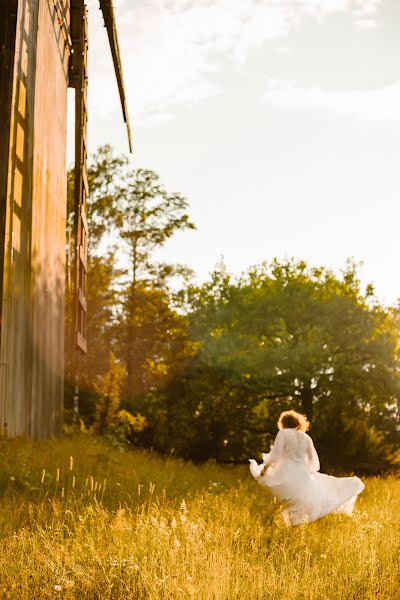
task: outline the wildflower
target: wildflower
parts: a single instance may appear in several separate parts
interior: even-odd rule
[[[15,477],[11,476],[10,479],[10,481],[15,481]]]
[[[327,555],[326,554],[322,554],[321,553],[320,558],[325,559],[327,558]]]
[[[181,545],[180,541],[176,538],[174,538],[173,544],[174,548],[178,549],[182,546]]]
[[[177,523],[175,517],[173,517],[171,523],[171,528],[174,529],[177,527]]]
[[[115,568],[120,566],[118,560],[111,556],[109,558],[110,566]]]
[[[73,580],[67,580],[69,579],[65,580],[64,585],[66,589],[72,589],[74,587],[75,583]]]
[[[62,591],[62,586],[58,584],[54,585],[54,590],[60,592],[58,591]]]

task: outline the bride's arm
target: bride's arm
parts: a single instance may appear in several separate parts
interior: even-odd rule
[[[282,430],[280,430],[277,435],[271,450],[268,454],[263,454],[263,464],[258,465],[254,459],[250,459],[250,470],[253,476],[259,479],[265,474],[269,466],[278,459],[281,455],[283,450],[284,444],[284,435]]]
[[[283,430],[278,431],[278,432],[271,450],[267,455],[263,455],[265,465],[261,473],[262,476],[268,467],[278,460],[281,457],[284,446],[284,434]]]
[[[308,435],[309,443],[306,455],[307,462],[309,467],[312,472],[316,472],[320,470],[320,463],[318,455],[313,443],[312,439]]]

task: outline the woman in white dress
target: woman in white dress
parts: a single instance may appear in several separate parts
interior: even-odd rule
[[[309,424],[305,416],[292,410],[283,412],[280,416],[278,423],[279,430],[270,453],[263,455],[263,463],[259,465],[254,459],[250,459],[250,471],[260,485],[267,487],[273,495],[283,506],[282,515],[287,525],[298,525],[316,520],[330,513],[339,513],[351,515],[357,496],[365,487],[364,483],[357,477],[335,477],[319,473],[320,465],[318,456],[311,438],[306,432]]]

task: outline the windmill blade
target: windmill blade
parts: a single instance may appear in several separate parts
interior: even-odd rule
[[[116,25],[114,12],[113,1],[111,0],[99,0],[101,10],[103,14],[104,21],[109,40],[114,66],[119,92],[122,110],[127,129],[129,146],[130,151],[132,154],[132,147],[131,132],[127,106],[122,69]]]

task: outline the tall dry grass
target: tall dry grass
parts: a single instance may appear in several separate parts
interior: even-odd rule
[[[138,599],[194,599],[293,600],[400,599],[400,479],[369,479],[352,518],[332,515],[307,526],[286,529],[279,516],[279,509],[250,477],[246,467],[226,467],[210,464],[196,466],[171,458],[162,459],[145,452],[113,449],[88,436],[59,442],[33,443],[19,441],[1,442],[0,495],[0,598],[39,600],[43,598]]]

